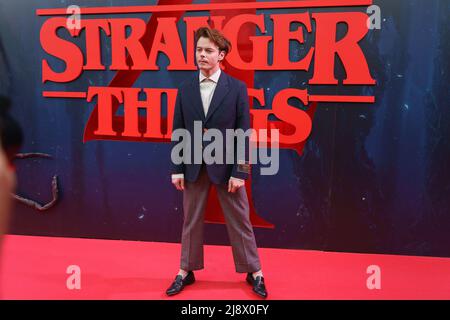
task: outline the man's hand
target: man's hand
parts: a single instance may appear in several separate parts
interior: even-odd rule
[[[10,167],[7,158],[2,149],[0,149],[0,254],[1,252],[3,235],[5,234],[8,229],[10,212],[12,208],[12,201],[11,192],[13,192],[16,184],[16,180],[14,171]]]
[[[6,156],[2,150],[0,150],[0,192],[4,192],[8,196],[6,197],[10,197],[10,193],[13,192],[16,186],[16,179],[14,170],[10,167],[8,160]],[[0,206],[1,204],[3,202],[0,202]]]
[[[228,185],[228,192],[232,192],[232,193],[236,192],[236,190],[245,185],[245,181],[240,179],[230,178]]]
[[[184,178],[174,178],[173,180],[172,178],[172,183],[176,188],[178,190],[183,191],[184,189]]]

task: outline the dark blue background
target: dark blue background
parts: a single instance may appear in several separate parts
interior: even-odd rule
[[[382,30],[372,30],[362,42],[372,75],[378,81],[375,87],[320,87],[309,90],[329,94],[373,94],[376,98],[376,104],[320,104],[314,118],[313,131],[301,157],[291,150],[281,149],[281,166],[278,176],[253,176],[253,201],[259,215],[276,225],[275,229],[255,229],[259,247],[300,248],[343,251],[442,256],[450,256],[450,84],[450,0],[384,0],[374,2],[381,7]],[[170,184],[169,167],[169,144],[102,141],[82,142],[85,124],[95,104],[75,99],[44,99],[40,93],[44,90],[85,91],[89,85],[107,85],[113,76],[114,72],[86,72],[75,82],[68,84],[41,84],[41,60],[46,57],[56,66],[63,66],[43,52],[39,39],[40,26],[47,18],[34,15],[37,8],[66,7],[74,3],[81,6],[138,5],[154,3],[150,1],[56,1],[0,0],[0,39],[3,45],[4,56],[0,58],[0,94],[9,94],[13,101],[13,114],[25,130],[24,152],[43,152],[52,155],[53,159],[34,159],[17,161],[18,193],[43,203],[51,200],[51,176],[58,175],[61,188],[61,196],[57,206],[42,213],[18,203],[10,233],[19,234],[179,242],[182,220],[181,195]],[[266,103],[270,106],[274,93],[286,87],[306,88],[310,73],[287,72],[255,72],[255,87],[266,89]],[[144,72],[134,86],[174,88],[192,72],[166,72],[167,58],[160,54],[161,72]],[[207,224],[205,244],[228,244],[225,226]],[[292,59],[308,48],[292,45]],[[104,43],[104,61],[108,64],[109,42]],[[266,10],[259,13],[287,12],[285,10]],[[336,72],[342,77],[342,67],[338,65]],[[146,19],[149,15],[132,15]],[[340,37],[346,31],[340,26]],[[180,35],[185,33],[180,23]],[[307,38],[310,46],[315,41]]]

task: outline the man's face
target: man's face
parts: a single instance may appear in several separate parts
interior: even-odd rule
[[[208,39],[210,38],[200,37],[197,42],[196,51],[196,59],[199,69],[206,71],[214,69],[218,67],[221,60],[223,60],[225,53],[224,51],[219,52],[218,46]]]

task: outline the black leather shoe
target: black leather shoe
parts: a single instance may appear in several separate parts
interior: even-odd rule
[[[256,279],[253,278],[252,273],[248,273],[246,279],[247,282],[253,287],[253,291],[258,295],[263,298],[267,298],[268,293],[267,292],[264,281],[264,277],[258,276],[257,275]]]
[[[176,276],[174,281],[171,285],[166,291],[166,294],[170,296],[173,295],[180,293],[184,288],[187,285],[193,284],[195,281],[195,277],[193,272],[189,271],[185,278],[183,279],[181,275]]]

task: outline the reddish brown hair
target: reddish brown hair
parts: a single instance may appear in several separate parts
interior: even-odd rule
[[[219,51],[225,51],[225,54],[228,54],[231,49],[231,44],[229,40],[219,31],[215,29],[212,29],[208,27],[200,27],[195,33],[195,43],[196,45],[200,37],[209,38],[219,49]]]

